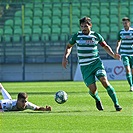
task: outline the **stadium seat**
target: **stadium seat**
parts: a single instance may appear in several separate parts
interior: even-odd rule
[[[42,10],[37,8],[36,10],[35,8],[33,12],[34,16],[35,17],[42,17]]]
[[[109,16],[110,18],[110,23],[113,24],[118,24],[119,22],[119,20],[118,15],[113,14]]]
[[[14,23],[12,19],[9,19],[5,21],[5,26],[9,26],[13,27]]]
[[[81,17],[87,16],[90,17],[90,4],[82,3],[81,4],[81,8],[80,6],[81,13]]]
[[[42,32],[43,34],[47,34],[50,35],[51,33],[51,27],[48,25],[43,25],[42,28]]]
[[[61,33],[64,34],[69,34],[70,32],[70,25],[66,24],[62,24],[61,27]]]
[[[35,42],[40,41],[40,39],[42,32],[41,27],[37,25],[33,25],[32,28],[33,32],[32,33],[32,41]]]
[[[52,25],[61,25],[61,18],[57,16],[54,16],[50,19],[52,19]]]
[[[51,30],[52,28],[52,34],[60,34],[61,33],[61,29],[60,29],[59,25],[52,25]]]
[[[41,27],[42,23],[42,19],[39,17],[34,17],[33,20],[33,25],[40,25]]]
[[[11,39],[13,35],[13,29],[9,26],[5,26],[4,29],[4,40],[5,42],[10,43],[11,41]]]
[[[51,34],[50,39],[53,43],[54,42],[59,41],[59,35],[57,34]]]
[[[33,9],[33,3],[26,3],[25,6],[25,8],[29,9]]]
[[[70,5],[68,4],[63,4],[62,7],[62,15],[65,16],[69,16],[70,14]]]
[[[15,13],[15,17],[22,17],[22,11],[16,11]]]
[[[52,21],[50,17],[46,16],[43,16],[42,21],[42,25],[47,25],[51,26],[51,21]]]
[[[116,2],[111,2],[110,5],[110,9],[109,7],[110,12],[110,16],[112,13],[114,15],[118,15],[118,9],[119,11],[118,3]]]
[[[72,16],[75,16],[80,17],[80,8],[76,7],[72,7]]]
[[[31,35],[32,33],[32,29],[29,25],[25,25],[24,28],[24,30],[25,42],[29,42],[30,40]]]
[[[29,17],[25,18],[24,19],[24,25],[27,25],[32,26],[32,19]]]
[[[70,24],[70,17],[67,15],[66,17],[65,15],[61,17],[61,22],[63,25],[67,24],[65,25]]]
[[[14,25],[16,25],[21,26],[22,24],[22,19],[19,17],[14,17]]]
[[[52,15],[52,9],[50,9],[46,7],[44,7],[43,14],[43,16],[46,16],[51,17]]]
[[[53,16],[57,16],[61,17],[61,4],[53,4],[52,13]]]
[[[107,15],[100,15],[101,19],[100,18],[101,24],[103,24],[109,25],[109,19]]]
[[[25,8],[24,13],[24,17],[28,17],[32,18],[33,17],[33,13],[32,9],[29,9]]]

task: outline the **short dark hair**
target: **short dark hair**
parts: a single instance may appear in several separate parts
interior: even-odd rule
[[[18,95],[17,99],[22,99],[20,98],[26,99],[28,97],[27,93],[23,92],[19,92],[21,93],[18,93]]]
[[[124,21],[128,20],[130,23],[130,19],[128,17],[124,17],[123,19],[122,17],[122,21]]]
[[[79,22],[81,26],[81,23],[85,23],[85,22],[89,25],[93,24],[91,22],[91,18],[87,17],[84,17],[80,19]]]

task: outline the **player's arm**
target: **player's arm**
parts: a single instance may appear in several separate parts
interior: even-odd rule
[[[106,45],[108,44],[104,41],[100,43],[100,44],[109,55],[115,59],[120,60],[120,55],[119,54],[115,54],[109,45]]]
[[[47,107],[37,107],[33,110],[38,111],[51,111],[51,107],[49,106],[45,106]]]
[[[62,61],[62,65],[65,69],[68,63],[68,60],[67,59],[70,54],[72,49],[72,45],[70,44],[69,43],[66,47]]]
[[[116,44],[116,54],[120,53],[119,52],[119,49],[121,44],[121,40],[118,40]]]

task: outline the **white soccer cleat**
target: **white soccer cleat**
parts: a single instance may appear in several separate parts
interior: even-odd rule
[[[130,91],[133,91],[133,86],[131,86],[130,89]]]

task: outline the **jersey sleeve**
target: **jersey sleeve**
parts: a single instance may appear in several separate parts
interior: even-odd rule
[[[30,102],[27,102],[26,105],[26,109],[35,110],[38,106]]]
[[[104,42],[104,38],[102,37],[103,36],[98,33],[96,33],[98,38],[98,42],[100,43]]]
[[[77,34],[75,34],[70,38],[69,43],[69,44],[74,45],[76,42]]]

